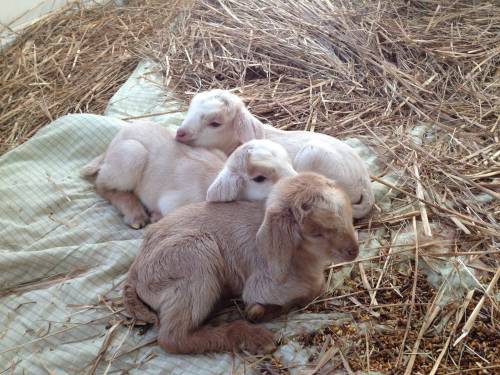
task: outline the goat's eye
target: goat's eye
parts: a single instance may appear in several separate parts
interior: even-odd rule
[[[266,179],[266,177],[261,175],[258,176],[252,179],[254,181],[258,183],[264,182]]]
[[[219,123],[214,121],[210,123],[209,122],[209,126],[215,128],[217,128],[221,126],[221,123]]]
[[[312,237],[317,238],[322,238],[323,236],[323,234],[319,232],[317,233],[315,233],[311,234]]]

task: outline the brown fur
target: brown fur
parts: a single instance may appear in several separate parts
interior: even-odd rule
[[[331,181],[315,173],[305,173],[300,175],[282,179],[274,187],[265,205],[257,202],[199,203],[180,208],[149,228],[139,254],[131,266],[124,293],[125,308],[134,317],[159,324],[159,344],[164,350],[174,353],[199,353],[215,351],[231,351],[243,349],[253,352],[267,352],[274,349],[273,337],[270,332],[241,320],[214,327],[203,324],[220,299],[225,295],[242,295],[248,317],[255,320],[272,318],[293,306],[307,303],[320,293],[324,285],[323,270],[333,261],[351,261],[358,255],[358,247],[352,223],[352,215],[348,196]],[[152,311],[157,313],[158,319],[152,318]]]

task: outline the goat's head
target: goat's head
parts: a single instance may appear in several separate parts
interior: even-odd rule
[[[358,243],[353,224],[352,210],[349,197],[335,182],[315,173],[302,173],[295,176],[282,179],[274,186],[267,200],[265,218],[257,234],[257,246],[267,260],[270,266],[271,278],[282,281],[286,277],[294,256],[300,251],[301,259],[311,258],[313,264],[322,264],[326,265],[332,262],[352,261],[358,256]]]
[[[240,200],[262,200],[266,199],[273,186],[279,179],[297,174],[292,166],[290,158],[285,149],[281,145],[269,140],[261,139],[247,142],[237,148],[230,156],[226,162],[224,167],[218,175],[207,191],[207,201],[218,202]]]
[[[253,139],[263,137],[262,124],[248,111],[243,102],[238,96],[225,90],[214,89],[196,94],[193,98],[188,109],[185,119],[177,131],[176,138],[177,141],[205,148],[213,148],[220,149],[229,155],[238,145]]]

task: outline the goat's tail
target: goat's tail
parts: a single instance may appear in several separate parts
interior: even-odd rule
[[[371,186],[369,178],[367,177],[366,181],[363,181],[365,187],[363,188],[360,201],[352,204],[353,217],[357,219],[365,217],[372,209],[374,205],[375,201],[374,195]]]
[[[124,305],[125,309],[132,317],[137,319],[148,323],[152,323],[156,326],[158,326],[159,322],[157,314],[148,307],[140,298],[137,293],[135,285],[131,284],[128,279],[124,287],[123,296]]]
[[[98,173],[101,167],[105,154],[103,153],[95,158],[81,169],[80,172],[80,176],[83,178],[87,178],[93,176],[97,173]]]

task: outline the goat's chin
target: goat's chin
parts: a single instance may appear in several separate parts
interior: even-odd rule
[[[349,254],[344,254],[336,250],[334,250],[334,254],[332,258],[332,263],[337,264],[354,261],[357,257],[358,256],[353,256]]]
[[[180,143],[188,145],[193,145],[193,140],[189,139],[191,140],[181,139],[183,138],[177,138],[176,136],[175,140]]]

